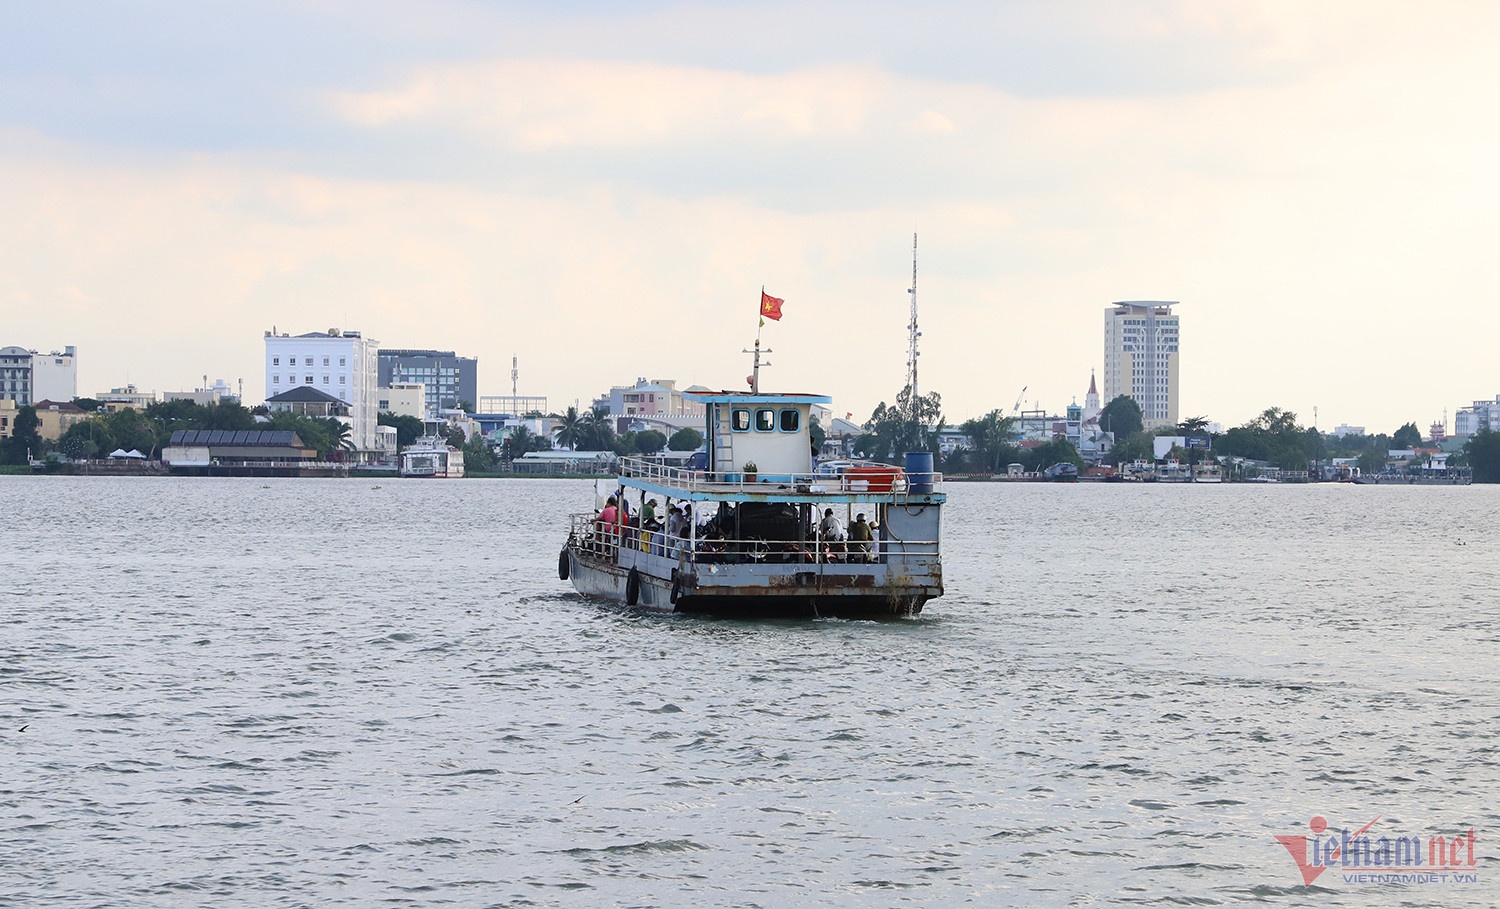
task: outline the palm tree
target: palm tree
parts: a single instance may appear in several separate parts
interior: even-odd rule
[[[576,406],[570,406],[559,419],[559,429],[556,439],[558,445],[565,448],[576,449],[577,443],[583,440],[585,432],[584,418],[579,414]]]
[[[519,425],[512,428],[504,443],[507,460],[513,460],[533,449],[538,441],[538,436],[525,425]]]
[[[584,435],[588,450],[606,450],[612,447],[614,440],[614,431],[610,421],[610,414],[608,406],[596,403],[581,419],[584,430]]]

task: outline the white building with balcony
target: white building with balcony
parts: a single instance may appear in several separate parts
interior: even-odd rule
[[[325,332],[296,335],[265,332],[266,397],[270,398],[304,386],[311,387],[339,399],[348,405],[353,441],[357,451],[371,458],[378,450],[375,428],[378,424],[378,341],[362,336],[361,332],[332,328]]]

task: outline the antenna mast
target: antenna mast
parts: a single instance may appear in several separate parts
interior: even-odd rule
[[[910,415],[913,422],[919,417],[918,362],[919,352],[917,343],[921,333],[918,329],[917,266],[917,233],[913,233],[913,271],[912,284],[908,291],[910,299],[909,347],[907,384],[910,391],[909,407],[911,411]]]
[[[512,407],[518,407],[518,357],[513,354],[512,368],[511,373],[513,397]]]

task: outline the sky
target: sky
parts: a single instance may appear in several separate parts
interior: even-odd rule
[[[765,325],[763,390],[827,393],[859,421],[904,386],[913,234],[919,235],[920,389],[939,392],[951,424],[1023,401],[1055,412],[1083,395],[1103,360],[1103,312],[1113,300],[1179,300],[1182,413],[1236,426],[1275,405],[1327,430],[1343,422],[1388,432],[1500,393],[1493,349],[1500,334],[1500,117],[1500,4],[1359,2],[713,2],[190,2],[7,2],[0,40],[0,342],[44,351],[77,345],[81,395],[123,385],[165,391],[242,378],[248,403],[264,397],[263,333],[356,329],[388,346],[449,349],[478,358],[480,395],[510,394],[510,357],[520,357],[520,394],[546,395],[553,410],[647,376],[718,388],[744,388],[761,287],[786,301],[783,320]]]

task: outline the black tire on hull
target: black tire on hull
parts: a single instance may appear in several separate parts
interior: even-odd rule
[[[669,596],[669,602],[675,606],[679,599],[682,589],[682,582],[680,578],[676,577],[674,571],[674,576]]]
[[[637,569],[632,568],[627,576],[626,589],[626,604],[633,607],[637,605],[639,600],[641,580]]]
[[[565,547],[559,554],[558,565],[558,576],[560,580],[568,580],[570,575],[570,566],[569,553]]]

